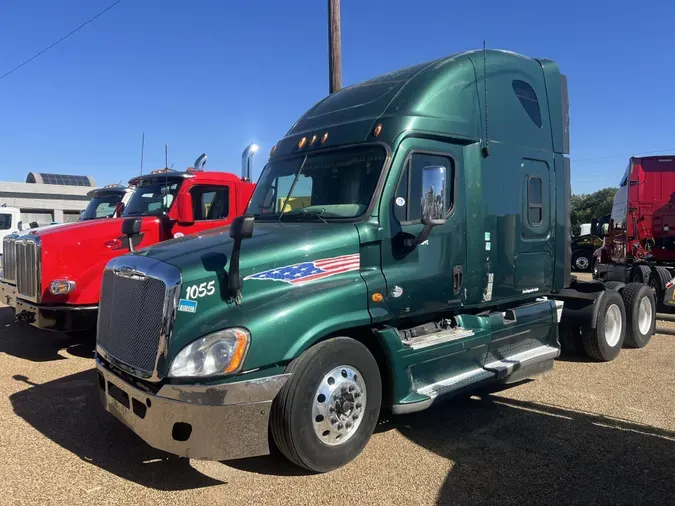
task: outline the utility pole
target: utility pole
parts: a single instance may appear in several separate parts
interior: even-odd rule
[[[333,93],[341,88],[341,44],[340,21],[340,0],[328,0],[329,48],[329,94]]]

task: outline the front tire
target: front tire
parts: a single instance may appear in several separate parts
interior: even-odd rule
[[[647,345],[655,331],[656,311],[656,303],[653,291],[647,285],[636,283],[630,283],[623,289],[622,296],[626,310],[627,322],[627,329],[625,341],[625,345],[634,348],[641,348]]]
[[[605,362],[613,360],[617,357],[621,350],[626,337],[626,313],[622,297],[616,290],[606,290],[604,295],[599,302],[596,329],[582,329],[582,344],[585,352],[588,357],[595,360]]]
[[[281,453],[290,461],[312,472],[322,473],[344,466],[359,455],[369,441],[378,421],[382,397],[382,388],[379,368],[373,356],[364,345],[353,339],[345,337],[336,337],[320,343],[307,350],[290,364],[287,370],[292,376],[277,395],[272,408],[270,423],[273,439]]]

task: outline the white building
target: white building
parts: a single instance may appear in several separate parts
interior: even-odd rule
[[[30,172],[27,177],[25,183],[11,182],[0,182],[0,206],[5,205],[20,209],[22,222],[28,224],[35,221],[40,225],[45,225],[54,222],[64,223],[77,221],[80,213],[86,206],[90,199],[86,194],[95,187],[95,180],[88,176],[78,176]]]

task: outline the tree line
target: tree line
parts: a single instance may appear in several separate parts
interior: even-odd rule
[[[618,188],[614,187],[608,187],[589,194],[573,194],[571,197],[571,222],[573,235],[579,235],[581,223],[590,223],[593,218],[598,218],[611,212],[615,194]]]

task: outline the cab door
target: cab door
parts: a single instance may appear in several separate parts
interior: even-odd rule
[[[466,270],[466,241],[464,188],[462,171],[463,161],[463,146],[424,139],[409,139],[402,142],[394,160],[390,177],[396,177],[395,183],[388,181],[387,188],[384,192],[380,216],[384,227],[384,237],[382,249],[382,269],[387,283],[389,311],[401,322],[414,317],[445,310],[460,307],[464,299],[464,281]],[[425,168],[441,167],[445,176],[445,201],[444,205],[445,223],[432,228],[427,239],[414,246],[406,245],[406,240],[414,239],[425,228],[421,221],[423,205],[439,205],[428,201],[430,187],[425,188]],[[426,181],[427,186],[433,186],[433,182]]]
[[[201,231],[226,225],[234,218],[235,200],[235,195],[230,185],[218,184],[196,184],[189,189],[192,200],[194,223],[190,224],[181,223],[177,221],[173,222],[171,230],[171,237],[177,237],[197,233]]]

